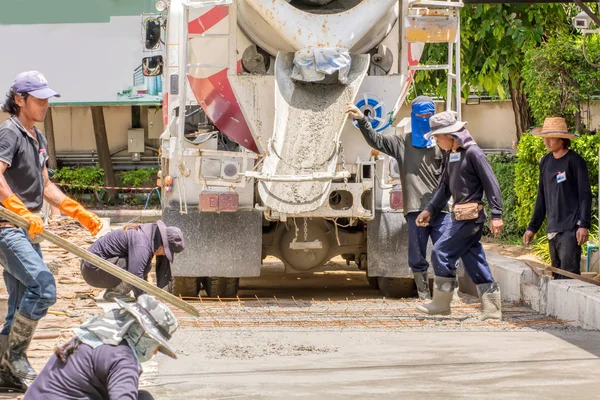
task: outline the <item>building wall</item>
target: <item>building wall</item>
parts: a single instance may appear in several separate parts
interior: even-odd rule
[[[483,102],[478,105],[463,105],[463,120],[468,121],[467,127],[479,145],[485,149],[511,149],[516,138],[514,122],[514,116],[510,100],[503,102]],[[55,136],[56,151],[60,153],[67,152],[88,152],[95,149],[95,142],[90,107],[79,107],[61,106],[52,108]],[[127,146],[127,131],[131,126],[131,106],[106,106],[104,110],[109,145],[111,152]],[[590,107],[590,119],[592,128],[600,127],[600,102],[593,102]],[[410,116],[410,105],[404,105],[398,114],[397,123],[403,118]],[[142,106],[142,127],[147,128],[147,112],[156,112],[153,110],[147,111]],[[443,111],[444,103],[437,103],[437,111]],[[0,113],[0,123],[9,117],[5,114]],[[159,141],[153,140],[146,143],[157,147]],[[43,124],[39,124],[39,128],[43,131]]]

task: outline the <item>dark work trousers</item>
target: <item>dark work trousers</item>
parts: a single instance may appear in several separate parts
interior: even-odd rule
[[[454,277],[457,266],[457,260],[462,259],[466,271],[475,284],[493,283],[494,280],[487,262],[483,248],[480,242],[483,229],[483,223],[478,223],[474,221],[458,221],[453,219],[448,229],[445,230],[440,238],[433,247],[431,258],[436,276],[445,277]]]
[[[95,288],[112,288],[120,284],[122,280],[84,261],[81,261],[81,270],[82,276],[86,283]],[[114,264],[122,269],[127,270],[127,258],[114,257],[105,260],[113,264]]]
[[[409,266],[413,272],[423,272],[427,271],[429,264],[427,260],[427,247],[430,237],[434,245],[442,235],[442,234],[450,225],[452,221],[451,216],[447,213],[441,213],[430,221],[430,224],[426,227],[421,227],[417,226],[416,222],[419,212],[414,212],[406,215],[408,227],[408,260]]]
[[[140,400],[154,400],[154,397],[148,392],[144,390],[140,390],[138,393],[138,395],[137,399]]]
[[[576,274],[580,274],[580,267],[582,252],[582,248],[578,245],[576,237],[576,230],[557,233],[553,239],[549,240],[549,247],[552,265],[554,267]],[[554,273],[553,272],[554,279],[569,279],[567,277]]]

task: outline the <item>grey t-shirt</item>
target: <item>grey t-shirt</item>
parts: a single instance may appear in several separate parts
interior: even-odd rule
[[[16,117],[12,117],[0,126],[0,160],[8,164],[8,168],[4,171],[4,176],[10,188],[23,202],[28,209],[35,212],[42,208],[43,202],[44,184],[43,169],[48,158],[47,151],[47,141],[41,132],[36,129],[37,140],[30,136]]]
[[[437,146],[429,148],[417,148],[412,145],[412,133],[401,135],[384,135],[376,133],[367,119],[364,118],[357,123],[368,144],[372,147],[396,159],[398,163],[402,188],[404,208],[404,214],[423,211],[430,200],[442,176],[444,155],[441,149]],[[442,212],[448,212],[447,204]]]

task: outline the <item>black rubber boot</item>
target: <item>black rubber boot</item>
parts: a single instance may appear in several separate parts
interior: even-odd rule
[[[0,370],[6,373],[9,378],[7,384],[13,385],[15,390],[20,390],[25,391],[31,384],[37,376],[37,374],[30,364],[27,358],[26,353],[34,334],[38,321],[31,320],[23,316],[18,312],[16,312],[13,319],[8,337],[6,350],[3,354],[2,360],[0,364]]]

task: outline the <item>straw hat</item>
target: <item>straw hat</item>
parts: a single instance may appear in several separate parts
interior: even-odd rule
[[[565,119],[561,117],[549,117],[545,119],[543,126],[532,129],[531,134],[535,136],[551,138],[573,139],[579,136],[568,131],[567,124]]]

